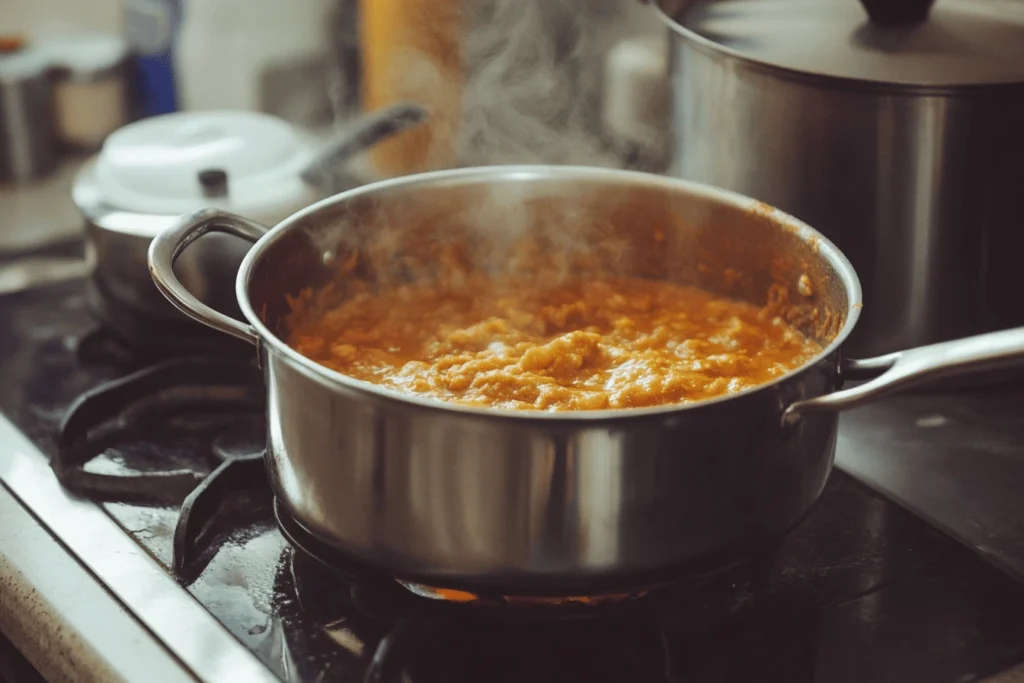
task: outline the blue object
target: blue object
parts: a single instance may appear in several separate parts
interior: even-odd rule
[[[173,112],[177,110],[177,103],[171,55],[137,55],[134,61],[135,71],[135,87],[137,116],[142,117],[154,116]]]
[[[181,14],[180,0],[123,0],[123,11],[125,30],[125,37],[133,52],[132,68],[133,72],[132,84],[133,108],[137,117],[141,118],[170,113],[178,110],[173,65],[173,51]]]

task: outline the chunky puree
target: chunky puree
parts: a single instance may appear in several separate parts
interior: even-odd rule
[[[310,291],[292,301],[293,325],[287,341],[298,353],[341,373],[413,395],[478,406],[553,411],[631,408],[700,401],[764,383],[806,362],[821,349],[776,315],[772,309],[717,296],[697,288],[644,279],[613,278],[540,285],[534,278],[518,278],[466,280],[455,285],[414,285],[357,293],[334,305],[315,309]]]

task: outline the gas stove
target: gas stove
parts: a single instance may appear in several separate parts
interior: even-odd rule
[[[0,296],[0,528],[0,631],[38,667],[77,681],[117,676],[131,680],[409,682],[542,681],[927,681],[1020,680],[1005,672],[1024,660],[1024,586],[1014,546],[1016,513],[992,503],[987,509],[1008,523],[982,525],[984,514],[951,523],[898,485],[905,472],[885,470],[878,458],[942,458],[943,446],[979,442],[964,426],[928,449],[909,434],[978,419],[991,452],[1021,454],[1024,444],[994,417],[1004,405],[1020,405],[1024,388],[1018,385],[947,395],[919,394],[844,418],[839,465],[818,505],[781,544],[724,573],[613,596],[583,596],[558,604],[405,585],[348,562],[319,545],[277,508],[263,466],[263,385],[248,348],[231,345],[175,345],[154,329],[156,343],[126,342],[95,321],[84,279]],[[46,552],[73,560],[55,582],[26,568]],[[934,481],[933,502],[957,483],[947,478]],[[887,472],[885,497],[866,485]],[[21,540],[34,533],[53,540],[29,547]]]

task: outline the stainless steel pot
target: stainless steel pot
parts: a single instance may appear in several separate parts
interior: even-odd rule
[[[722,187],[764,200],[816,226],[846,253],[862,278],[868,310],[850,345],[856,352],[874,354],[1024,323],[1024,286],[1018,261],[1024,245],[1024,206],[1017,197],[1024,175],[1024,13],[1018,0],[941,0],[929,14],[930,0],[866,1],[872,17],[854,0],[661,0],[657,3],[673,39],[670,59],[675,174]]]
[[[821,235],[798,220],[745,197],[699,184],[641,173],[573,167],[491,167],[422,174],[379,183],[326,199],[270,229],[214,209],[193,214],[155,239],[148,254],[154,282],[173,304],[200,322],[256,345],[268,392],[267,462],[275,492],[287,511],[315,536],[352,557],[402,578],[436,586],[501,588],[508,593],[597,591],[658,581],[670,573],[720,566],[787,532],[815,502],[831,470],[839,412],[920,381],[1023,359],[1024,328],[862,361],[842,360],[840,349],[858,321],[862,301],[857,276],[843,254]],[[502,267],[513,241],[532,233],[544,234],[568,254],[584,251],[613,272],[690,282],[760,303],[772,283],[787,288],[805,323],[802,328],[825,346],[817,359],[775,381],[725,398],[685,406],[570,413],[487,410],[415,398],[341,375],[306,359],[284,343],[288,297],[332,281],[354,248],[395,266],[398,278],[413,273],[399,256],[416,255],[429,271],[438,243],[458,239],[483,267]],[[246,323],[225,317],[198,302],[173,274],[173,263],[197,237],[214,231],[256,242],[238,272],[236,292]],[[873,381],[837,392],[844,378],[878,374]]]
[[[194,323],[167,304],[148,276],[147,253],[152,238],[177,221],[179,216],[158,211],[148,212],[125,209],[104,194],[97,180],[96,161],[83,166],[73,188],[73,200],[85,218],[89,258],[94,267],[91,281],[93,305],[107,324],[131,339],[139,335],[138,328],[175,329],[166,341],[173,343],[173,336],[195,332]],[[356,183],[342,168],[342,163],[389,137],[426,119],[426,113],[419,105],[400,104],[364,117],[321,148],[311,148],[295,171],[296,179],[283,178],[281,182],[294,181],[293,195],[265,216],[277,220],[314,201]],[[222,235],[211,235],[176,264],[176,273],[185,287],[207,305],[237,318],[242,318],[233,290],[234,277],[247,250],[246,244]],[[196,181],[211,202],[224,201],[231,179],[217,169],[199,173]],[[183,144],[231,148],[233,128],[230,122],[218,134],[224,139],[220,145],[209,144],[212,133],[195,132],[195,120],[182,123]],[[137,143],[136,154],[146,154],[148,139]],[[248,204],[260,201],[249,196]],[[248,169],[255,174],[259,169]]]

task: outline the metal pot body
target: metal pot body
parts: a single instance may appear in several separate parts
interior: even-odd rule
[[[698,571],[742,557],[792,527],[818,498],[832,466],[837,423],[835,412],[815,412],[785,428],[782,415],[794,401],[822,396],[838,388],[839,347],[860,312],[857,277],[839,252],[812,229],[751,199],[673,179],[631,172],[565,167],[494,167],[419,175],[369,186],[323,201],[285,221],[267,234],[250,222],[215,211],[191,217],[153,242],[149,259],[158,285],[185,311],[215,327],[257,343],[268,390],[268,464],[276,494],[287,511],[318,538],[359,561],[404,578],[439,586],[493,586],[516,592],[547,591],[578,593],[655,582],[673,571]],[[800,281],[810,319],[829,324],[807,328],[825,347],[817,361],[777,382],[720,401],[638,410],[556,413],[487,410],[409,397],[335,373],[306,359],[286,345],[288,297],[332,281],[354,249],[381,264],[402,264],[402,254],[417,254],[429,267],[433,245],[446,239],[465,239],[473,259],[484,266],[506,264],[509,244],[532,231],[544,232],[570,253],[592,252],[616,272],[684,281],[763,303],[770,285],[788,286],[795,300]],[[260,240],[243,264],[236,289],[250,328],[204,311],[167,275],[174,257],[191,239],[212,229]]]
[[[1024,183],[1024,85],[927,90],[821,78],[747,61],[675,25],[670,56],[675,172],[682,177],[712,184],[761,199],[816,226],[849,257],[861,278],[867,311],[848,347],[854,352],[875,354],[1024,323],[1024,287],[1016,257],[1024,246],[1024,206],[1017,196]]]
[[[511,421],[380,399],[325,381],[267,345],[263,359],[268,390],[268,457],[276,494],[295,519],[320,538],[354,558],[396,576],[433,585],[472,588],[480,586],[573,594],[657,583],[673,573],[701,573],[746,557],[793,526],[818,498],[832,466],[838,422],[835,414],[819,414],[790,432],[780,430],[782,395],[819,395],[835,387],[835,374],[824,367],[802,373],[775,388],[697,410],[672,412],[645,419],[572,424]]]

